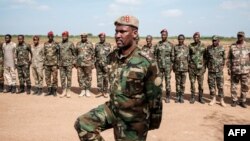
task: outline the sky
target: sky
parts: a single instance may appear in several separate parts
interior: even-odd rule
[[[230,37],[235,37],[238,31],[244,31],[249,38],[250,34],[250,0],[0,0],[0,34],[6,34],[45,35],[50,31],[52,31],[59,36],[64,31],[68,31],[72,35],[78,35],[82,33],[91,33],[94,35],[104,32],[110,36],[114,36],[115,27],[114,22],[119,16],[126,15],[131,15],[136,16],[139,20],[139,32],[140,36],[144,36],[148,35],[159,36],[162,29],[167,29],[169,33],[169,36],[177,36],[182,33],[186,36],[192,36],[194,32],[200,32],[202,36],[209,36],[216,35]]]

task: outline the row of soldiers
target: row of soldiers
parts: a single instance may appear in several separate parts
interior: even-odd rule
[[[23,35],[18,35],[18,45],[11,41],[11,35],[7,34],[5,37],[5,43],[1,44],[0,55],[0,92],[3,92],[4,87],[4,77],[6,81],[7,87],[4,92],[8,93],[9,92],[16,93],[16,79],[15,69],[17,69],[20,87],[19,91],[17,93],[25,93],[25,83],[27,94],[31,94],[30,67],[30,65],[35,82],[35,87],[34,94],[41,95],[43,86],[43,70],[45,70],[45,78],[48,89],[46,96],[51,95],[57,96],[58,79],[57,77],[59,68],[60,71],[61,85],[63,89],[63,94],[59,97],[70,97],[69,91],[71,87],[72,71],[73,66],[77,68],[79,86],[80,86],[82,90],[79,96],[91,96],[90,90],[92,78],[92,73],[93,65],[95,65],[97,72],[98,89],[101,95],[107,98],[108,86],[107,68],[103,66],[107,66],[107,57],[111,50],[111,45],[105,41],[105,33],[99,33],[100,42],[96,44],[94,48],[92,43],[88,41],[87,34],[81,34],[81,41],[74,46],[72,42],[68,40],[69,34],[67,31],[62,33],[62,42],[59,43],[54,40],[54,35],[51,30],[48,34],[48,41],[43,45],[39,43],[39,36],[34,36],[32,45],[25,43]]]
[[[237,32],[237,38],[238,38],[237,42],[231,45],[228,53],[228,57],[226,57],[226,53],[224,47],[219,44],[220,41],[218,36],[214,35],[212,38],[212,44],[207,47],[200,40],[200,33],[198,32],[194,33],[193,38],[194,42],[193,42],[187,46],[184,43],[185,37],[182,33],[178,37],[178,44],[174,45],[167,40],[168,35],[168,31],[164,29],[160,32],[162,40],[158,42],[154,47],[152,44],[152,36],[148,35],[146,38],[147,44],[143,46],[142,51],[146,52],[149,56],[149,57],[153,58],[158,62],[158,66],[160,70],[162,79],[165,77],[166,87],[166,95],[165,102],[168,103],[170,102],[171,87],[170,82],[172,68],[175,74],[176,84],[176,103],[184,103],[183,97],[185,89],[186,75],[188,71],[191,87],[191,95],[190,102],[192,105],[195,101],[195,83],[197,78],[198,84],[198,101],[203,104],[205,103],[203,97],[203,89],[204,73],[208,67],[208,82],[210,93],[212,99],[209,105],[214,105],[216,102],[216,89],[218,89],[218,95],[220,98],[220,103],[224,108],[226,105],[224,99],[224,88],[223,90],[224,82],[223,70],[225,63],[228,68],[228,73],[231,77],[231,84],[232,106],[234,107],[238,104],[246,109],[246,98],[249,88],[248,83],[250,75],[250,47],[245,41],[245,32]],[[238,102],[237,93],[237,84],[241,81],[241,94],[240,99]]]

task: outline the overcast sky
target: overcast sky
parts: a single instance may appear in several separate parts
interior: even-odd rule
[[[131,14],[139,18],[140,23],[139,32],[142,37],[150,34],[154,36],[159,36],[161,30],[165,28],[169,31],[169,36],[176,36],[181,33],[187,36],[192,36],[194,32],[199,31],[202,36],[211,36],[215,34],[222,36],[236,36],[237,31],[244,31],[249,38],[250,34],[250,0],[0,0],[0,15],[1,19],[0,24],[0,34],[39,34],[46,35],[48,31],[52,30],[56,34],[60,35],[63,31],[67,30],[70,34],[77,35],[84,32],[91,33],[95,35],[101,32],[104,32],[111,36],[114,36],[114,28],[113,21],[122,15]]]

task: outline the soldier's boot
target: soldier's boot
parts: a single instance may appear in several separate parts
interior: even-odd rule
[[[64,89],[62,95],[61,93],[60,98],[62,98],[66,96],[67,95],[67,91],[68,90]]]
[[[53,95],[52,94],[52,87],[48,87],[48,90],[46,95],[45,96]]]
[[[67,88],[66,91],[66,97],[69,98],[71,97],[70,93],[70,89]]]
[[[25,92],[24,88],[25,86],[24,85],[20,85],[19,91],[16,93],[20,94]]]
[[[33,95],[34,95],[38,94],[39,90],[38,86],[37,88],[36,86],[34,89]]]
[[[4,93],[8,93],[11,92],[12,88],[11,90],[11,86],[7,85],[5,91],[4,89]]]
[[[231,106],[234,107],[236,107],[238,105],[238,101],[232,101],[232,102]]]
[[[88,90],[86,90],[86,97],[91,97],[91,92]]]
[[[194,104],[195,102],[195,94],[193,93],[191,93],[190,104]]]
[[[29,95],[31,92],[31,85],[27,85],[27,94]]]
[[[11,92],[12,94],[16,93],[16,85],[12,85],[11,88]]]
[[[210,101],[209,105],[212,106],[216,103],[216,96],[213,96],[211,101]]]
[[[239,105],[244,108],[247,108],[246,102],[240,102]]]
[[[79,97],[81,97],[85,96],[85,90],[81,90],[81,94],[80,92]]]
[[[0,92],[3,92],[4,88],[4,83],[0,83]]]
[[[199,100],[198,100],[201,104],[205,104],[205,102],[203,98],[203,90],[200,90],[199,95]]]
[[[180,103],[184,103],[184,94],[185,93],[181,92],[179,101]]]
[[[53,96],[57,96],[57,88],[56,87],[52,87],[52,94]]]
[[[165,103],[170,103],[170,91],[168,91],[167,90],[166,95]]]
[[[224,98],[222,98],[224,97],[220,98],[220,103],[222,107],[226,107],[228,105],[224,102]]]
[[[108,98],[109,94],[106,92],[104,92],[103,95],[104,98]]]
[[[43,88],[38,88],[38,95],[42,95],[43,91]]]
[[[175,103],[178,103],[180,101],[180,97],[179,92],[176,92],[176,98]]]

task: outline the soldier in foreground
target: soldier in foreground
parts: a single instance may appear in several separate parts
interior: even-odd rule
[[[84,34],[81,34],[81,41],[76,44],[76,57],[77,55],[76,63],[78,79],[78,82],[81,89],[82,89],[80,94],[79,95],[80,97],[84,96],[89,97],[91,96],[90,87],[91,89],[92,73],[92,68],[94,61],[94,50],[93,45],[92,43],[88,41],[87,37],[88,37],[86,33],[82,33]]]
[[[32,53],[32,62],[31,66],[32,74],[35,82],[35,86],[34,93],[32,94],[36,94],[41,95],[43,91],[43,72],[44,66],[43,68],[44,60],[44,50],[43,45],[39,43],[39,36],[34,36],[33,39],[33,44],[31,49]]]
[[[246,97],[248,93],[249,89],[248,82],[250,70],[250,47],[245,41],[245,33],[243,32],[238,32],[237,35],[237,42],[231,45],[229,50],[228,57],[227,68],[228,66],[228,73],[231,77],[231,90],[232,102],[231,106],[235,108],[238,103],[241,107],[246,108],[247,108],[246,101]],[[237,91],[237,85],[240,81],[241,83],[241,92],[240,99],[238,102]]]
[[[224,79],[223,70],[225,62],[226,56],[224,47],[219,44],[219,40],[220,41],[218,36],[214,35],[212,38],[212,45],[208,46],[206,56],[207,54],[207,59],[208,77],[208,82],[210,93],[210,95],[212,98],[211,102],[208,104],[211,106],[215,104],[216,102],[216,84],[217,86],[218,91],[218,95],[220,98],[220,102],[221,106],[226,107],[226,105],[224,101],[224,87],[223,89],[224,83]]]
[[[162,40],[158,42],[155,48],[155,53],[158,64],[159,69],[160,69],[162,79],[162,81],[165,76],[166,92],[166,97],[165,101],[166,103],[170,103],[171,86],[170,82],[171,76],[172,67],[171,56],[171,52],[173,45],[172,43],[167,40],[168,36],[168,31],[165,29],[164,29],[160,32],[161,34],[161,36]]]
[[[191,85],[191,97],[190,102],[192,105],[195,101],[195,82],[197,78],[198,84],[199,96],[198,100],[201,104],[205,104],[205,102],[203,98],[203,88],[204,74],[206,70],[206,48],[204,44],[200,42],[200,34],[201,33],[198,32],[194,33],[193,38],[194,42],[189,45],[189,53],[190,57],[189,66],[189,77]]]
[[[146,42],[147,44],[142,47],[142,52],[146,53],[150,58],[154,59],[155,58],[154,53],[154,48],[152,43],[153,37],[151,35],[147,35],[146,38]]]
[[[186,77],[186,73],[188,72],[189,52],[189,48],[184,44],[185,36],[182,34],[181,33],[178,37],[178,44],[175,46],[173,48],[171,53],[172,53],[171,57],[172,57],[171,59],[174,63],[173,68],[174,74],[175,72],[176,86],[176,103],[181,102],[179,103],[184,103],[184,98],[183,98],[185,90]]]
[[[4,76],[5,80],[7,83],[7,88],[3,91],[6,93],[7,93],[11,92],[12,94],[16,93],[16,78],[15,63],[15,59],[16,43],[15,43],[11,41],[12,37],[10,34],[6,34],[8,35],[5,35],[5,43],[3,43],[3,47],[2,45],[4,56]]]
[[[62,95],[60,96],[61,98],[67,96],[65,97],[70,98],[70,94],[69,91],[71,87],[72,71],[73,64],[75,60],[76,55],[75,50],[74,44],[72,42],[68,41],[69,34],[68,31],[66,31],[62,33],[62,42],[58,45],[60,45],[59,54],[59,65],[61,81],[61,84],[63,91]]]
[[[48,91],[46,95],[44,96],[48,96],[51,95],[55,96],[57,95],[58,77],[58,67],[59,49],[59,45],[58,43],[54,41],[54,35],[52,31],[51,30],[48,34],[48,41],[44,43],[44,53],[45,57],[44,61],[45,77],[46,82],[48,89]],[[52,83],[51,81],[52,78]]]
[[[2,47],[3,43],[0,43],[0,93],[2,93],[4,89],[4,75],[3,77],[4,69],[4,57],[3,48]]]
[[[92,141],[90,140],[100,141],[105,140],[101,137],[100,132],[114,127],[114,135],[116,141],[145,141],[149,130],[156,129],[160,127],[162,111],[161,92],[161,79],[159,76],[159,71],[155,62],[151,62],[148,58],[141,54],[140,50],[136,44],[135,40],[138,33],[138,26],[139,22],[138,19],[132,16],[122,16],[115,21],[115,36],[117,47],[109,56],[111,73],[108,75],[112,75],[110,100],[85,114],[79,117],[75,123],[75,128],[77,131],[81,141]]]
[[[99,96],[103,96],[107,98],[108,96],[108,86],[109,80],[108,82],[107,68],[108,62],[107,57],[108,55],[111,51],[111,44],[106,42],[105,40],[106,36],[105,33],[101,33],[97,36],[99,36],[100,42],[95,45],[95,58],[96,60],[95,65],[96,69],[97,81],[98,93],[99,91],[101,95],[97,95]]]
[[[31,47],[30,45],[24,42],[24,35],[18,35],[18,44],[16,48],[16,59],[15,64],[17,69],[18,75],[19,80],[20,88],[18,92],[20,94],[25,92],[25,84],[26,82],[26,86],[27,94],[30,94],[31,90],[30,72],[30,68],[31,60],[32,56]]]

